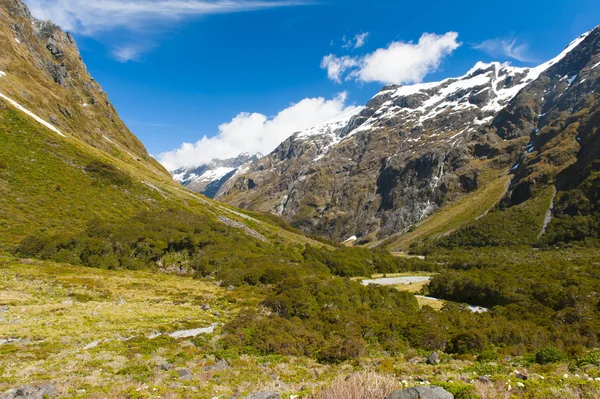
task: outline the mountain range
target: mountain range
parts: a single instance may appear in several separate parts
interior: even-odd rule
[[[583,212],[567,199],[584,184],[594,184],[594,157],[598,150],[596,126],[600,64],[600,27],[578,37],[557,57],[534,68],[523,68],[497,63],[479,63],[461,77],[409,86],[387,85],[362,108],[324,124],[292,135],[270,154],[247,165],[223,182],[215,198],[246,209],[275,213],[302,230],[341,242],[353,237],[360,244],[378,245],[387,240],[386,245],[395,250],[406,249],[408,245],[432,236],[444,236],[495,211],[507,211],[516,206],[522,207],[543,195],[546,209],[534,220],[541,234],[553,217]],[[415,230],[400,242],[389,239]],[[443,224],[436,215],[441,211],[453,217],[444,217]]]

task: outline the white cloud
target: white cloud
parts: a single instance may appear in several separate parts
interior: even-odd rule
[[[449,32],[443,35],[424,33],[416,44],[411,42],[393,42],[385,48],[380,48],[369,54],[356,57],[343,56],[339,57],[331,54],[323,58],[321,67],[327,70],[329,78],[334,81],[340,83],[344,74],[346,80],[354,79],[360,82],[372,82],[406,84],[421,82],[425,76],[439,69],[442,60],[461,45],[457,40],[458,36],[457,32]]]
[[[241,113],[230,121],[219,126],[219,134],[210,138],[205,136],[195,144],[187,143],[182,144],[180,148],[160,154],[157,159],[169,170],[175,170],[181,167],[190,167],[205,164],[216,158],[225,159],[234,157],[244,152],[268,154],[273,150],[283,141],[294,133],[328,121],[356,107],[346,105],[347,93],[342,92],[329,101],[323,98],[307,98],[283,110],[271,118],[259,113]]]
[[[358,62],[354,59],[348,56],[340,57],[331,54],[324,57],[321,63],[321,68],[327,69],[328,77],[337,83],[341,83],[341,77],[346,71],[355,67],[358,65]]]
[[[343,45],[342,47],[346,49],[350,49],[351,48],[356,49],[360,48],[364,46],[370,33],[368,32],[364,32],[354,36],[353,38],[349,39],[347,39],[345,35],[342,40],[344,44]]]
[[[493,57],[506,57],[523,62],[530,62],[534,61],[527,55],[529,49],[527,44],[518,44],[518,38],[512,37],[513,36],[506,38],[496,38],[487,40],[473,47],[474,48],[480,50]]]
[[[369,32],[365,32],[355,36],[355,41],[354,48],[356,49],[361,48],[365,44],[367,39],[369,35]]]

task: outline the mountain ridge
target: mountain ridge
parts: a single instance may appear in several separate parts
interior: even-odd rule
[[[301,133],[292,136],[271,153],[253,165],[247,173],[225,183],[215,198],[249,209],[271,212],[282,215],[286,220],[308,232],[322,235],[340,242],[352,236],[360,237],[358,242],[375,242],[407,230],[441,208],[452,203],[505,174],[513,175],[520,152],[519,147],[528,145],[524,137],[536,129],[531,122],[517,127],[511,119],[520,119],[526,107],[513,106],[524,96],[518,96],[541,80],[551,79],[546,75],[569,63],[572,54],[582,47],[587,48],[589,60],[579,67],[583,68],[593,59],[595,47],[588,48],[586,43],[595,43],[600,30],[597,28],[578,37],[556,57],[534,68],[520,68],[498,63],[479,63],[462,77],[410,86],[387,85],[363,109],[338,130],[335,140],[325,135],[305,135],[313,141],[305,140]],[[515,191],[511,184],[510,193]]]

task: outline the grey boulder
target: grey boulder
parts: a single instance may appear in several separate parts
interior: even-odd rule
[[[279,393],[273,392],[259,392],[250,395],[245,398],[246,399],[281,399],[281,395]]]
[[[54,386],[47,384],[42,384],[44,385],[34,386],[28,385],[14,389],[10,389],[1,395],[0,394],[0,399],[42,399],[50,397],[56,397],[57,395]]]
[[[398,391],[391,394],[387,399],[454,399],[454,395],[442,388],[437,386],[421,386],[419,387],[409,388]]]

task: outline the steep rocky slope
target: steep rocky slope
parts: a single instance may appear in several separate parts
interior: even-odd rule
[[[198,192],[210,198],[214,197],[220,189],[234,174],[238,173],[241,166],[247,163],[259,160],[263,155],[257,154],[242,153],[237,157],[229,159],[214,159],[211,163],[192,168],[180,168],[170,172],[175,180],[192,191]]]
[[[217,198],[245,208],[277,213],[304,230],[342,241],[355,235],[359,242],[374,242],[416,229],[434,217],[439,208],[450,209],[451,214],[436,222],[436,235],[445,234],[486,214],[499,204],[505,208],[521,204],[534,196],[536,181],[541,183],[539,192],[552,183],[562,171],[582,157],[591,162],[595,155],[586,155],[586,143],[595,148],[590,138],[576,135],[574,124],[595,132],[592,105],[597,99],[600,28],[579,37],[554,59],[535,68],[519,68],[497,63],[479,63],[463,77],[411,86],[386,86],[358,113],[311,130],[293,135],[269,155],[251,165],[248,172],[235,176],[223,186]],[[456,210],[465,200],[471,204]]]
[[[0,93],[16,102],[40,117],[65,135],[77,138],[128,163],[141,163],[161,174],[167,173],[161,165],[149,156],[142,143],[133,135],[119,118],[118,114],[100,85],[90,76],[81,58],[73,37],[49,21],[39,21],[34,18],[21,0],[0,0],[0,69],[3,73],[0,77]]]

